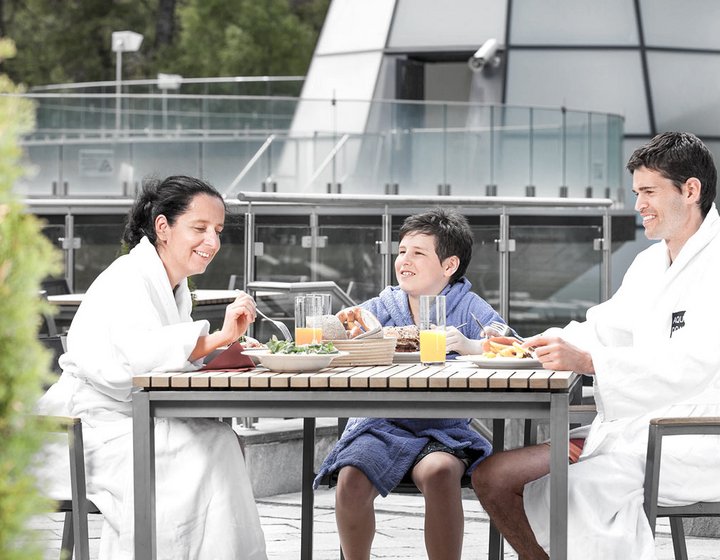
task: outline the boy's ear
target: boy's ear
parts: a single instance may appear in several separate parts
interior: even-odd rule
[[[460,262],[458,256],[451,256],[446,258],[443,264],[443,269],[445,276],[450,277],[456,272],[459,267]]]

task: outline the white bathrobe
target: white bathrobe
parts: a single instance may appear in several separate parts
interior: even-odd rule
[[[68,351],[59,359],[64,374],[40,401],[40,410],[53,414],[70,414],[82,417],[89,498],[98,506],[104,516],[100,555],[101,560],[133,558],[133,486],[131,392],[133,373],[198,369],[200,364],[186,361],[199,337],[209,332],[209,322],[191,320],[191,298],[186,282],[182,282],[174,294],[160,258],[151,243],[145,238],[127,255],[119,258],[93,282],[74,318],[67,339]],[[230,426],[215,420],[195,419],[157,419],[155,428],[156,472],[157,549],[159,559],[230,559],[262,560],[266,558],[263,533],[240,446]]]
[[[655,559],[654,541],[643,509],[643,481],[649,419],[659,417],[720,416],[720,264],[720,218],[714,205],[698,231],[689,239],[671,266],[666,243],[661,241],[639,254],[625,275],[621,288],[610,300],[588,310],[586,322],[572,323],[558,332],[564,339],[591,352],[595,370],[595,397],[599,414],[591,427],[580,461],[569,469],[569,558],[574,560]],[[720,438],[716,436],[674,436],[664,440],[659,496],[660,505],[686,504],[702,500],[720,501]],[[549,549],[549,476],[525,486],[524,503],[531,525],[542,547]]]

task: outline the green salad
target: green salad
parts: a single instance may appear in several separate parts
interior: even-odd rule
[[[278,340],[274,334],[271,339],[267,342],[267,346],[271,354],[333,354],[338,352],[332,342],[326,342],[318,344],[296,345],[294,341]]]

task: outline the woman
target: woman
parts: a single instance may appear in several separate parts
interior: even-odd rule
[[[133,558],[132,375],[148,371],[195,371],[210,352],[239,338],[255,318],[255,302],[243,292],[227,307],[222,328],[210,334],[208,321],[192,321],[187,276],[202,274],[220,248],[220,237],[226,216],[222,196],[210,185],[191,177],[173,176],[161,181],[146,182],[129,215],[123,238],[131,252],[113,262],[90,286],[74,318],[67,337],[67,353],[60,358],[63,375],[41,400],[41,408],[50,413],[79,415],[83,421],[89,499],[97,505],[105,517],[99,559]],[[262,529],[238,440],[229,425],[210,419],[156,419],[155,430],[158,559],[266,559]]]

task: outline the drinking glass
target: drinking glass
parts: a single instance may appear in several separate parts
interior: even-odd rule
[[[445,363],[446,355],[446,296],[438,295],[436,296],[420,296],[420,361],[425,365],[441,365]]]
[[[332,302],[332,298],[331,294],[305,294],[296,296],[295,301],[295,343],[299,345],[306,344],[316,344],[322,341],[322,316],[330,314]]]

